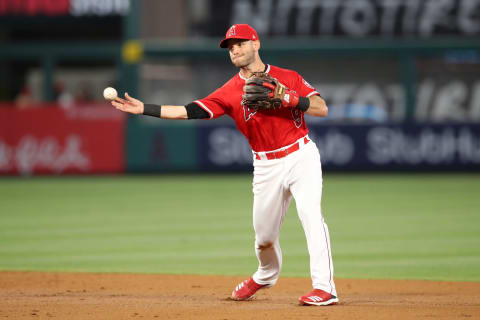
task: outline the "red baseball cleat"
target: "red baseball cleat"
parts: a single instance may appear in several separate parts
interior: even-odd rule
[[[268,287],[268,285],[264,285],[258,284],[254,281],[252,277],[240,283],[235,289],[232,293],[231,299],[232,298],[233,300],[240,301],[249,300],[253,299],[256,292],[260,289]]]
[[[322,290],[318,289],[314,289],[313,291],[306,295],[299,298],[299,304],[302,305],[313,305],[320,306],[331,305],[335,304],[340,300],[335,296],[330,294]]]

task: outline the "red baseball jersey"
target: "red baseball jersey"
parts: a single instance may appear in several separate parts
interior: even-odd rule
[[[225,115],[225,114],[233,118],[239,131],[246,137],[253,151],[258,152],[270,151],[278,149],[291,144],[308,133],[308,129],[305,123],[303,112],[295,108],[283,108],[267,111],[252,111],[246,106],[242,104],[243,89],[246,79],[239,72],[221,87],[206,97],[193,102],[209,113],[211,119]],[[267,65],[266,72],[277,79],[278,81],[290,89],[296,92],[299,96],[307,97],[320,94],[295,71],[281,68],[275,66]]]

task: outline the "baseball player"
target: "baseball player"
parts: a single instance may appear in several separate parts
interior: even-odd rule
[[[247,138],[252,149],[254,170],[253,185],[254,202],[253,207],[253,216],[255,235],[255,250],[259,263],[258,269],[249,279],[242,282],[233,290],[231,298],[239,301],[252,299],[258,290],[271,287],[277,282],[282,266],[282,254],[279,241],[280,230],[292,197],[296,200],[297,212],[305,232],[310,259],[310,266],[313,291],[299,298],[300,305],[315,305],[319,306],[336,304],[338,300],[334,281],[329,232],[321,212],[322,180],[322,172],[319,152],[315,144],[308,136],[308,129],[304,120],[304,114],[319,117],[327,117],[328,111],[326,104],[317,91],[296,72],[263,63],[259,55],[260,43],[257,32],[248,24],[237,24],[229,28],[224,39],[220,43],[220,48],[227,48],[232,62],[240,70],[229,81],[206,97],[183,106],[145,104],[125,93],[125,99],[117,98],[111,102],[117,109],[134,114],[142,114],[167,119],[212,119],[227,115],[233,118],[239,131]]]

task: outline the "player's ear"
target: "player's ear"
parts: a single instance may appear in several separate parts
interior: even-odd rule
[[[253,40],[253,45],[256,51],[257,49],[257,52],[260,48],[261,47],[260,42],[259,40],[255,40],[254,42]]]

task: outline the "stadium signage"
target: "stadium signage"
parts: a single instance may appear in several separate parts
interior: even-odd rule
[[[315,88],[321,88],[322,96],[330,107],[329,118],[342,121],[346,118],[370,119],[374,121],[382,121],[391,120],[402,121],[405,117],[407,94],[400,83],[391,83],[387,84],[371,81],[364,83],[357,81],[349,83],[316,83]],[[415,120],[422,121],[444,122],[451,121],[480,122],[480,80],[458,77],[446,80],[427,77],[418,82],[415,98]],[[317,123],[324,122],[322,118],[308,118],[308,123]]]
[[[82,151],[82,137],[75,135],[70,135],[66,137],[64,146],[57,137],[53,137],[37,138],[31,135],[27,135],[22,137],[18,144],[12,146],[1,140],[0,141],[0,172],[10,171],[15,169],[23,175],[28,174],[32,174],[36,168],[41,168],[46,171],[54,173],[62,173],[67,169],[87,172],[90,168],[90,161],[89,156]]]
[[[247,141],[236,129],[229,127],[220,127],[215,129],[209,134],[208,139],[209,145],[208,160],[212,163],[219,166],[229,166],[237,164],[239,165],[252,164],[253,160],[252,152]]]
[[[124,148],[125,116],[103,105],[94,105],[81,107],[71,110],[65,110],[53,104],[37,108],[15,109],[12,105],[2,104],[0,108],[0,174],[20,174],[24,175],[37,174],[84,173],[116,173],[125,171]]]
[[[96,0],[0,0],[0,16],[65,16],[69,15],[76,16],[87,16],[91,15],[95,16],[124,15],[128,13],[129,7],[129,0],[104,0],[100,1]]]
[[[328,170],[357,170],[362,171],[393,170],[480,170],[480,125],[468,124],[374,124],[342,125],[325,123],[320,125],[310,125],[310,131],[309,135],[320,149],[322,165]],[[199,140],[208,141],[208,148],[200,148],[200,167],[207,170],[239,170],[252,171],[252,153],[245,138],[233,127],[226,126],[199,126]]]
[[[458,162],[462,164],[480,164],[480,137],[467,127],[454,128],[448,127],[435,130],[430,127],[425,127],[416,132],[411,133],[405,132],[400,128],[384,127],[375,127],[368,131],[366,136],[368,148],[367,153],[367,157],[373,164],[384,165],[402,164],[411,165],[428,164],[436,165],[441,164],[446,165]]]
[[[471,36],[480,34],[480,18],[478,14],[480,7],[480,0],[434,0],[430,1],[410,0],[346,0],[342,1],[332,0],[305,0],[301,1],[281,0],[264,0],[260,1],[242,0],[234,0],[231,9],[231,20],[225,23],[229,25],[242,22],[252,24],[259,33],[273,35],[338,35],[354,37],[377,36],[418,36],[425,37],[450,34]],[[212,17],[219,17],[219,14],[213,14]],[[224,6],[218,6],[221,10]]]

